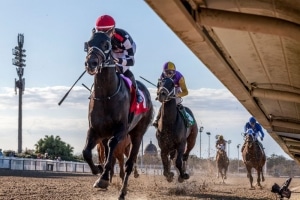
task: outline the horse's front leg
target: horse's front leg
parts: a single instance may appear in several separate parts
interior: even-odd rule
[[[253,186],[253,177],[251,173],[251,167],[247,166],[246,165],[247,171],[247,177],[249,178],[250,184],[250,189],[251,189],[255,188]]]
[[[161,158],[163,166],[163,174],[166,178],[168,182],[172,182],[173,181],[174,173],[170,171],[171,166],[171,162],[168,156],[169,153],[168,152],[166,149],[162,149],[161,152]]]
[[[118,143],[122,138],[120,138],[113,136],[108,142],[108,148],[109,146],[108,154],[104,168],[104,170],[100,178],[94,183],[94,187],[97,188],[102,188],[106,189],[107,188],[109,184],[109,180],[110,172],[112,168],[113,159],[113,153]]]
[[[93,174],[95,175],[103,172],[103,169],[101,165],[95,165],[92,159],[92,150],[97,144],[98,136],[97,138],[94,129],[90,128],[87,133],[86,143],[82,153],[83,155],[84,160],[87,162]]]
[[[181,144],[179,148],[177,150],[176,167],[178,169],[179,173],[178,181],[181,182],[182,182],[186,179],[189,179],[189,174],[186,173],[185,168],[186,167],[183,167],[184,162],[183,161],[183,153],[185,146],[186,143],[182,143],[184,144]]]

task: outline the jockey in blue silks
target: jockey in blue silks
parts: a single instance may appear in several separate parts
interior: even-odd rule
[[[257,140],[257,137],[260,137],[260,140],[263,141],[264,135],[264,133],[260,124],[258,123],[257,122],[255,118],[254,117],[250,117],[249,122],[246,123],[244,127],[244,133],[246,133],[247,135],[249,129],[252,129],[253,131],[252,136],[253,134],[255,138],[258,143],[262,149],[263,151],[263,148],[262,143]],[[245,143],[241,149],[242,152],[245,146]]]

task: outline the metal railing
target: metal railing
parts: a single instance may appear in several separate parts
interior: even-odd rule
[[[72,172],[87,173],[91,173],[90,167],[89,167],[87,163],[76,162],[66,161],[51,160],[43,159],[33,159],[23,158],[7,157],[3,157],[1,158],[0,159],[0,169],[22,170],[46,171],[65,172]]]

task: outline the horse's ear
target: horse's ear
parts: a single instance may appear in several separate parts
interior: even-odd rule
[[[105,48],[104,52],[106,54],[110,52],[112,48],[111,42],[112,41],[108,40],[106,45],[105,46],[106,50]]]
[[[84,45],[84,52],[88,52],[88,42],[85,42]]]

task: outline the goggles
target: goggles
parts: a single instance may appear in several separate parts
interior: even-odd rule
[[[175,73],[175,71],[173,70],[165,70],[164,73],[167,77],[172,77]]]

